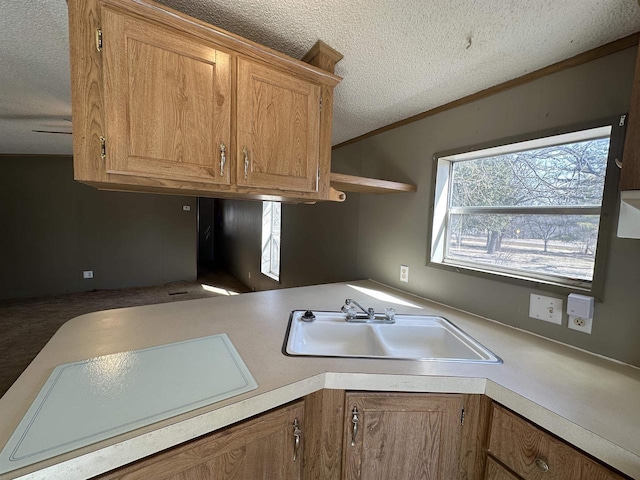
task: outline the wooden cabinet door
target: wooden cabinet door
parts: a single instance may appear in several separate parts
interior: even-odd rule
[[[230,55],[215,49],[199,40],[122,13],[103,6],[102,12],[103,46],[103,77],[105,93],[106,173],[128,175],[157,179],[161,187],[163,179],[187,182],[226,184],[230,182],[230,165],[226,161],[230,155],[231,95]],[[222,158],[221,144],[224,148],[225,165]]]
[[[449,480],[456,479],[462,432],[461,415],[463,404],[463,395],[364,394],[350,393],[346,395],[345,416],[343,478],[369,480],[407,479]]]
[[[298,402],[193,441],[99,477],[99,480],[231,480],[297,480],[301,478],[302,466],[302,439],[304,422],[304,401]],[[296,452],[295,430],[294,423],[299,426],[300,442]]]
[[[256,187],[305,192],[314,192],[318,190],[320,107],[320,86],[306,80],[279,71],[243,58],[238,58],[237,101],[237,185],[249,188]]]

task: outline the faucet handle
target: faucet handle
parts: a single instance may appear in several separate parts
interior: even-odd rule
[[[348,304],[346,304],[342,306],[341,311],[346,314],[346,319],[351,319],[355,318],[357,313],[357,309],[353,306]]]

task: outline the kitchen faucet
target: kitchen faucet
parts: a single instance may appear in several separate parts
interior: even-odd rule
[[[366,309],[356,301],[352,299],[346,299],[343,306],[341,307],[341,311],[346,314],[346,322],[363,323],[381,323],[390,324],[395,323],[395,312],[393,308],[386,308],[384,313],[376,313],[373,308]],[[358,313],[356,307],[357,307],[364,313]]]

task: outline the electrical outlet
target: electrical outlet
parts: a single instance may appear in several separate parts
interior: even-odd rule
[[[86,279],[92,279],[93,277],[93,271],[89,270],[90,271],[83,271],[83,278]]]
[[[587,334],[591,334],[592,328],[592,323],[593,319],[589,318],[585,318],[577,316],[569,315],[568,318],[568,327],[571,329],[582,332]]]
[[[400,281],[408,283],[409,281],[409,267],[405,265],[401,265],[400,268]]]
[[[560,325],[562,322],[563,300],[561,299],[534,294],[530,294],[530,302],[529,317],[542,320]]]

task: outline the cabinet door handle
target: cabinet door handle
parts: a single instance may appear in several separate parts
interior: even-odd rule
[[[245,181],[248,177],[249,159],[249,153],[246,146],[245,146],[242,151],[244,156],[244,177]]]
[[[352,420],[351,418],[352,426],[352,433],[351,446],[355,446],[356,439],[358,431],[358,426],[360,421],[359,418],[359,413],[358,408],[354,406],[351,413],[352,413]]]
[[[534,462],[538,469],[542,472],[547,472],[549,471],[549,467],[547,463],[542,459],[540,458],[536,458],[534,461]]]
[[[301,441],[301,436],[302,432],[299,426],[299,422],[297,418],[295,418],[293,424],[294,447],[293,460],[295,463],[298,458],[298,454]]]
[[[226,147],[224,143],[220,143],[220,176],[224,178],[224,169],[226,162]]]

